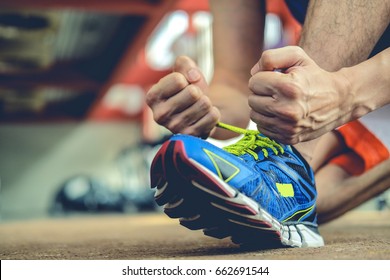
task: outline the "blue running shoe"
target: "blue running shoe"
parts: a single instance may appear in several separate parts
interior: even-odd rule
[[[244,134],[243,138],[236,143],[221,149],[202,139],[187,135],[175,135],[163,144],[153,160],[151,168],[151,185],[156,188],[155,200],[158,205],[164,205],[164,211],[170,218],[180,218],[180,224],[192,230],[203,229],[205,235],[220,238],[230,237],[234,243],[262,248],[293,247],[319,247],[325,244],[318,230],[315,201],[316,195],[314,176],[311,168],[297,151],[292,147],[279,144],[253,130],[246,130],[219,123],[220,127]]]

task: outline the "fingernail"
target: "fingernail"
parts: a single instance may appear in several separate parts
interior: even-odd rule
[[[200,72],[199,74],[198,70],[194,69],[190,69],[187,74],[188,74],[189,83],[190,82],[194,82],[200,79]]]
[[[255,74],[260,71],[258,70],[260,69],[258,63],[256,63],[252,68],[250,72],[252,76],[253,75]]]

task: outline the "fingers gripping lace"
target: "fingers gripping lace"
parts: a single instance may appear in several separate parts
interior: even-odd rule
[[[284,150],[282,146],[273,140],[267,137],[261,136],[259,131],[251,130],[244,129],[230,125],[219,122],[216,127],[218,127],[232,131],[244,135],[244,137],[234,144],[222,148],[226,151],[230,153],[238,156],[240,155],[249,154],[253,156],[256,161],[259,157],[256,151],[260,148],[263,153],[265,157],[268,157],[268,152],[267,148],[271,149],[277,156],[279,152],[283,154]]]

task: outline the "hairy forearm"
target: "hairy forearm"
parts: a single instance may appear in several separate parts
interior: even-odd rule
[[[299,44],[314,61],[325,70],[332,71],[357,64],[365,60],[388,25],[390,21],[390,0],[311,0],[308,9],[307,15]]]

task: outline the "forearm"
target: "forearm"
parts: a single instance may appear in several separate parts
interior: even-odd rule
[[[390,21],[390,0],[325,0],[311,0],[309,5],[306,19],[303,27],[301,39],[299,44],[314,61],[322,68],[329,71],[336,71],[343,67],[351,66],[359,63],[365,60],[388,25]]]
[[[349,81],[346,83],[348,85],[344,92],[353,96],[353,99],[351,111],[351,118],[354,119],[358,118],[385,105],[390,103],[390,48],[388,48],[370,59],[355,66],[342,69],[335,73],[342,76],[344,80]]]

